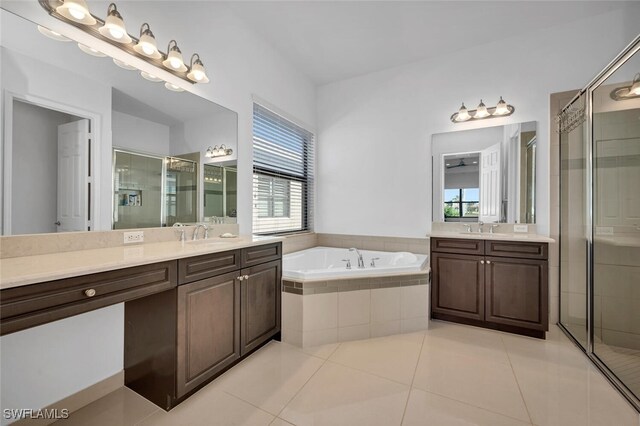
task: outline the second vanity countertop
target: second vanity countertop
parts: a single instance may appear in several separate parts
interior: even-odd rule
[[[427,237],[434,238],[445,238],[470,239],[491,240],[512,241],[525,242],[535,242],[554,243],[555,240],[546,236],[536,234],[524,233],[494,233],[492,234],[488,232],[480,233],[476,232],[472,233],[465,232],[445,231],[435,231],[427,235]]]
[[[161,242],[64,252],[0,259],[0,289],[5,289],[42,282],[130,267],[231,250],[272,243],[282,241],[282,238],[242,235],[237,238],[212,238],[204,240],[181,242],[177,241]]]

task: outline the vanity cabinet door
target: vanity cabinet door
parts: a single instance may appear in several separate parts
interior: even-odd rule
[[[483,256],[437,253],[432,253],[431,267],[433,272],[432,281],[432,313],[436,319],[440,313],[443,319],[447,317],[459,317],[477,320],[484,320],[484,293],[485,289],[484,260]]]
[[[248,268],[242,270],[243,279],[241,283],[242,314],[241,325],[241,353],[244,355],[271,338],[280,331],[281,289],[281,259]]]
[[[210,278],[183,285],[178,287],[177,312],[177,397],[179,398],[197,387],[229,366],[240,357],[240,288],[239,271]]]
[[[547,279],[548,275],[547,261],[512,258],[487,257],[485,265],[486,271],[486,321],[494,323],[520,327],[536,330],[546,331],[548,327]]]

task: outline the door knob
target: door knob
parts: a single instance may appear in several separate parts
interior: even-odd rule
[[[480,263],[483,264],[486,262],[483,260],[481,260]]]
[[[61,222],[59,221],[57,221],[53,223],[56,224],[54,225],[61,226]]]

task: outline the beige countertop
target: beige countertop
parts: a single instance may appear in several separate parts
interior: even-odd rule
[[[213,253],[282,241],[282,238],[242,235],[237,238],[213,238],[202,240],[182,242],[176,241],[151,243],[55,253],[0,259],[0,289],[6,289],[30,284],[136,266],[164,261]]]
[[[524,233],[492,233],[486,232],[482,233],[474,232],[475,233],[460,232],[436,231],[429,234],[426,236],[433,238],[448,238],[469,239],[492,240],[510,241],[531,242],[537,242],[554,243],[555,240],[546,236],[536,234]]]

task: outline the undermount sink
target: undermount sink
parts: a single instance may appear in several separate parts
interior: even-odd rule
[[[198,240],[190,240],[186,241],[187,244],[200,245],[218,245],[227,244],[230,242],[225,240],[204,239],[200,239]]]

